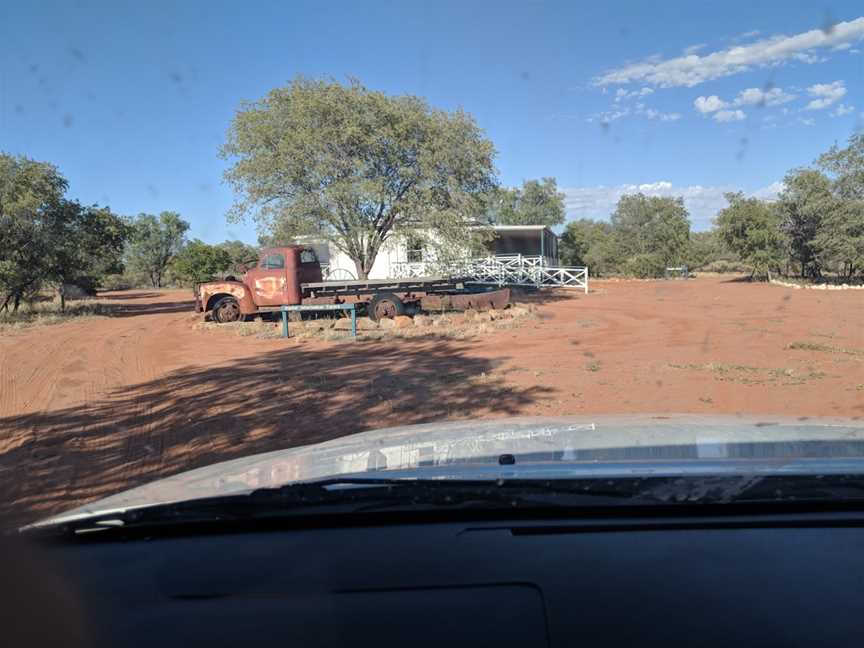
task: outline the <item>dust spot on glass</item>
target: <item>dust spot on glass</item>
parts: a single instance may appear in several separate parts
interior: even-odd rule
[[[522,71],[520,74],[520,77],[522,81],[527,81],[525,82],[531,81],[531,76],[530,72],[526,71]]]
[[[836,25],[836,21],[831,14],[830,10],[826,9],[824,15],[823,21],[821,29],[825,35],[831,35],[834,30]]]
[[[629,27],[625,26],[620,26],[618,32],[619,30],[619,36],[623,38],[628,38],[630,34],[630,32]]]
[[[16,114],[23,114],[24,110],[24,106],[20,104],[16,104],[14,107],[14,110]]]
[[[38,73],[39,69],[39,65],[34,63],[30,64],[28,69],[31,74],[35,74]]]
[[[159,192],[157,188],[153,185],[149,183],[146,187],[147,192],[151,195],[151,197],[155,198],[159,196]]]
[[[69,47],[68,50],[69,55],[76,59],[79,63],[86,63],[87,60],[85,54],[79,49],[75,47]]]
[[[66,113],[63,117],[63,127],[68,128],[72,127],[74,122],[74,118],[72,114],[68,113]]]
[[[181,84],[183,81],[183,76],[178,72],[174,71],[169,74],[169,76],[172,81],[177,84]]]
[[[611,126],[609,122],[607,121],[601,121],[600,124],[601,130],[604,135],[608,134]]]
[[[742,137],[739,141],[739,147],[736,153],[736,161],[742,161],[746,154],[749,141],[747,137]]]
[[[198,185],[198,187],[199,191],[204,192],[209,192],[211,188],[209,184],[207,183],[202,183]]]

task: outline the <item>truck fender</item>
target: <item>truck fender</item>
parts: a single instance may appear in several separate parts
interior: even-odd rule
[[[237,300],[240,306],[241,313],[245,315],[255,313],[257,308],[250,292],[243,283],[234,281],[225,281],[221,282],[212,282],[202,287],[202,293],[201,300],[204,305],[204,312],[211,311],[215,303],[220,299],[227,296],[232,296]]]

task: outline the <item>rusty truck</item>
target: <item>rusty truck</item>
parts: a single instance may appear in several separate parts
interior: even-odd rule
[[[375,321],[400,315],[412,315],[421,310],[450,310],[502,308],[510,301],[510,289],[477,284],[459,278],[440,276],[398,279],[323,281],[321,266],[313,248],[301,245],[268,248],[261,251],[258,261],[241,276],[197,284],[194,288],[196,312],[210,313],[212,320],[219,323],[239,321],[257,314],[279,310],[284,305],[319,305],[353,303]]]

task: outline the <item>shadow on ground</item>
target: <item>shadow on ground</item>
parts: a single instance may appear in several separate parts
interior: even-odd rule
[[[469,357],[470,342],[404,340],[397,346],[380,343],[339,345],[325,349],[309,350],[293,347],[223,366],[186,368],[149,382],[133,385],[96,402],[62,410],[0,419],[10,449],[0,456],[0,523],[7,528],[185,470],[256,453],[319,442],[368,429],[450,419],[514,415],[524,412],[525,406],[549,398],[549,387],[517,388],[490,374],[501,361]]]

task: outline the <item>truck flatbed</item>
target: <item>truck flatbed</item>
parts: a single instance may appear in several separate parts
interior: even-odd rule
[[[304,294],[316,297],[345,294],[349,295],[372,294],[384,292],[394,292],[398,293],[413,292],[431,293],[460,291],[465,289],[465,282],[443,277],[416,277],[401,279],[375,279],[340,281],[328,281],[305,283],[301,284],[301,288]]]

